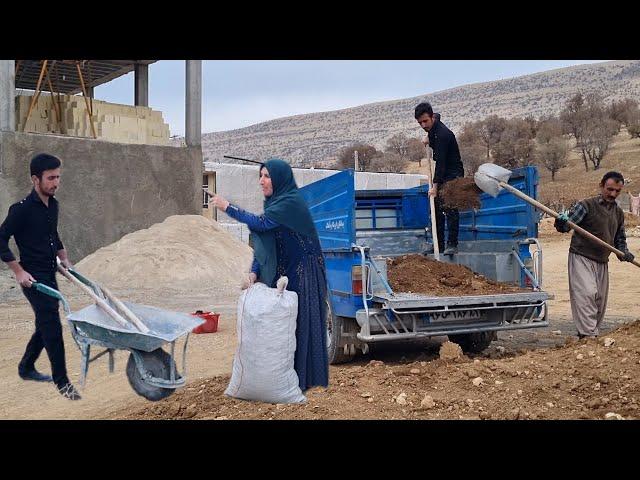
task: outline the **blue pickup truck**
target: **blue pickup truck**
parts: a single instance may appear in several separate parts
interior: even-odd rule
[[[547,301],[553,297],[542,290],[542,250],[537,238],[539,214],[533,207],[504,190],[495,198],[482,193],[480,210],[460,211],[459,252],[453,256],[441,256],[440,260],[466,265],[474,271],[496,281],[512,283],[527,289],[518,293],[438,297],[391,290],[386,275],[387,259],[408,254],[423,254],[432,241],[427,185],[408,189],[372,190],[355,190],[354,170],[345,170],[299,189],[309,207],[319,234],[326,262],[329,293],[328,302],[329,357],[332,364],[350,361],[358,349],[367,354],[371,343],[446,335],[466,352],[481,352],[495,339],[498,331],[548,326]],[[509,183],[531,197],[536,199],[538,179],[536,168],[530,166],[514,170]]]

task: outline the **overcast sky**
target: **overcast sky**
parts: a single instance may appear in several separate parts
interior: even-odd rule
[[[598,62],[603,60],[532,60],[408,61],[386,60],[365,61],[361,60],[345,61],[320,60],[300,61],[296,60],[274,61],[265,60],[251,61],[219,61],[205,60],[203,64],[203,86],[202,129],[203,133],[241,128],[272,119],[299,114],[348,108],[368,103],[412,97],[468,84],[510,78],[573,65]],[[169,124],[171,135],[184,135],[185,89],[185,60],[161,60],[149,66],[149,107],[163,112],[164,120]],[[133,72],[94,89],[96,99],[132,105],[134,92]]]

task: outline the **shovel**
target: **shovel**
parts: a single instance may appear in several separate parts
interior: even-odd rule
[[[439,245],[437,238],[437,220],[435,206],[435,200],[433,196],[429,195],[430,209],[431,227],[431,231],[434,250],[434,258],[436,261],[440,261]],[[428,156],[427,161],[429,169],[428,180],[428,185],[430,192],[433,187],[432,178],[432,170],[433,170],[430,156]]]
[[[561,215],[537,201],[507,183],[512,173],[510,170],[491,163],[485,163],[480,166],[474,176],[475,183],[481,190],[494,197],[497,196],[502,188],[507,190],[535,207],[556,218]],[[619,250],[572,222],[568,221],[568,226],[582,236],[592,240],[602,247],[614,253],[619,256],[623,256],[625,253]],[[631,262],[640,268],[640,263],[635,260]]]

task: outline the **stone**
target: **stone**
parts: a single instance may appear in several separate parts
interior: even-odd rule
[[[481,377],[477,377],[472,380],[472,384],[477,387],[479,387],[482,383],[483,385],[483,380]]]
[[[560,335],[562,334],[561,330],[555,330],[551,332],[553,335]]]
[[[505,347],[501,346],[496,346],[496,351],[500,354],[504,354],[506,350]]]
[[[625,419],[619,414],[613,412],[609,412],[605,414],[605,419],[610,420],[621,420]]]
[[[609,347],[615,344],[615,339],[608,337],[606,337],[603,343],[605,347]]]
[[[395,398],[395,402],[399,404],[400,405],[406,405],[407,403],[407,399],[406,401],[407,394],[403,392],[396,397]]]
[[[420,404],[421,408],[426,409],[430,409],[434,407],[435,406],[435,402],[431,396],[428,395],[424,395],[426,396],[422,399]]]
[[[371,397],[371,393],[367,392],[365,392],[360,395],[360,396],[364,398],[368,398]]]
[[[440,347],[439,354],[440,359],[445,360],[456,360],[461,358],[463,354],[462,348],[457,344],[453,342],[448,341],[443,343]]]
[[[577,360],[582,360],[584,357],[584,355],[580,353],[580,355],[579,353],[576,357]]]
[[[410,374],[417,375],[419,375],[421,372],[421,370],[417,368],[413,368],[410,370]]]

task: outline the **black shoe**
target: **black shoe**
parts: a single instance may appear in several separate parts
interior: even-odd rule
[[[40,382],[52,382],[53,380],[51,376],[42,374],[34,369],[29,371],[23,372],[25,371],[19,372],[20,378],[24,380],[30,380]]]
[[[71,400],[80,400],[81,398],[80,394],[78,392],[75,388],[71,383],[68,383],[58,388],[59,393],[64,397]]]
[[[442,254],[447,255],[453,255],[458,253],[458,250],[457,245],[453,245],[449,244]]]

